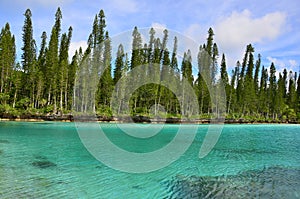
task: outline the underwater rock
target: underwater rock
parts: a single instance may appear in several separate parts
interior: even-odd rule
[[[35,155],[34,158],[40,160],[47,160],[47,157],[40,155]]]
[[[0,149],[0,155],[4,154],[3,153],[2,149],[1,151]]]
[[[0,140],[0,143],[6,144],[11,143],[7,140]]]
[[[170,194],[170,198],[226,198],[230,199],[251,198],[295,198],[299,197],[300,193],[299,186],[300,188],[300,170],[288,168],[275,167],[272,167],[261,170],[253,170],[240,173],[236,175],[213,177],[187,176],[175,176],[168,184],[168,190]]]
[[[58,165],[50,161],[46,160],[43,161],[36,161],[32,163],[33,166],[43,169],[48,168],[55,167]]]

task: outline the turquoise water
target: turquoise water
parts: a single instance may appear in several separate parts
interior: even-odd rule
[[[46,122],[42,123],[0,122],[0,198],[206,198],[300,198],[300,125],[225,125],[215,148],[204,158],[200,160],[198,156],[200,148],[209,125],[200,125],[194,141],[187,151],[177,160],[168,166],[159,170],[148,173],[137,174],[122,172],[108,167],[95,159],[82,144],[75,127],[75,123]],[[119,130],[115,124],[101,124],[107,136],[112,142],[125,150],[140,153],[146,153],[163,147],[173,139],[180,125],[164,125],[157,135],[149,139],[139,139],[128,136]],[[188,134],[189,125],[184,125]]]

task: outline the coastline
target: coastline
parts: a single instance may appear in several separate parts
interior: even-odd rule
[[[128,123],[132,122],[137,123],[146,123],[161,124],[165,123],[170,124],[210,124],[212,120],[208,119],[193,119],[189,120],[178,118],[152,118],[144,116],[124,117],[111,117],[97,116],[97,119],[88,117],[81,117],[80,119],[76,119],[76,121],[80,121],[85,122],[95,121],[101,123]],[[70,114],[66,115],[60,115],[62,116],[54,115],[30,115],[14,117],[0,117],[0,122],[6,122],[10,121],[21,122],[44,122],[48,121],[57,122],[74,122],[74,117]],[[289,120],[284,121],[278,120],[251,120],[242,118],[236,119],[228,119],[226,118],[224,122],[220,120],[220,123],[229,124],[300,124],[300,122],[294,121],[287,121]],[[214,120],[213,123],[217,123]]]

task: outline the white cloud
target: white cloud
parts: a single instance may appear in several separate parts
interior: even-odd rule
[[[138,11],[139,11],[138,6],[138,2],[137,2],[134,0],[110,0],[108,4],[114,8],[114,10],[124,13],[134,13]]]
[[[206,35],[207,30],[202,27],[198,24],[191,24],[186,30],[184,33],[185,35],[189,37],[195,41],[200,44],[201,43],[205,42],[207,34]]]
[[[157,22],[153,22],[151,25],[152,29],[153,27],[155,31],[155,36],[160,38],[162,39],[164,35],[163,31],[166,29],[168,29],[166,25],[164,24],[159,23]],[[147,32],[146,36],[147,34],[147,38],[149,34]],[[168,30],[169,32],[171,31],[169,30]]]
[[[151,27],[153,27],[155,29],[163,29],[163,30],[167,28],[165,24],[160,24],[162,23],[153,22],[155,23],[152,23]]]
[[[296,60],[290,60],[280,59],[272,57],[268,56],[270,57],[267,57],[267,60],[271,62],[269,63],[273,62],[276,68],[276,73],[277,75],[285,69],[287,69],[287,71],[299,72],[300,68],[299,65]]]
[[[222,51],[225,52],[229,60],[234,63],[243,55],[246,45],[250,43],[254,44],[257,43],[262,43],[276,39],[277,37],[285,31],[284,27],[286,24],[286,17],[285,13],[279,12],[268,13],[260,18],[253,18],[251,12],[248,10],[244,10],[242,13],[234,12],[228,17],[219,21],[215,26],[214,29],[216,35],[215,37],[218,44]]]
[[[272,57],[268,56],[270,57],[267,57],[267,59],[270,63],[273,62],[275,66],[276,67],[280,69],[282,69],[286,67],[286,66],[285,62],[276,58]]]
[[[69,60],[70,58],[70,61],[75,54],[75,52],[77,49],[78,51],[81,46],[83,51],[87,48],[87,42],[85,41],[79,41],[77,42],[71,42],[69,50]]]
[[[294,68],[295,67],[299,67],[299,65],[296,60],[289,60],[289,65]]]

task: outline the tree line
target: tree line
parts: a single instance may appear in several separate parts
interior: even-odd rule
[[[181,59],[177,58],[178,40],[176,36],[172,40],[172,49],[167,48],[169,37],[168,30],[164,30],[162,38],[156,37],[154,28],[149,29],[149,40],[145,44],[137,27],[132,31],[132,47],[130,54],[126,53],[122,44],[118,46],[117,53],[113,61],[111,39],[107,30],[104,10],[95,15],[86,50],[81,48],[69,59],[69,49],[72,37],[72,26],[63,34],[61,29],[62,13],[59,7],[55,14],[55,20],[50,35],[43,31],[40,44],[39,49],[33,36],[32,14],[29,8],[25,12],[22,39],[23,43],[21,61],[17,63],[16,54],[15,36],[11,33],[9,23],[5,24],[0,33],[0,112],[2,116],[16,117],[22,115],[57,114],[65,114],[71,111],[88,112],[94,112],[102,116],[110,116],[114,113],[120,115],[125,114],[126,101],[129,101],[130,115],[146,115],[151,117],[163,114],[168,117],[180,117],[189,113],[198,113],[193,117],[209,118],[214,114],[217,106],[212,98],[211,92],[222,83],[226,95],[225,108],[226,117],[230,119],[248,118],[252,120],[259,120],[300,121],[300,75],[295,71],[289,71],[285,69],[276,74],[276,67],[273,62],[268,66],[263,66],[261,62],[261,54],[255,59],[254,52],[254,47],[250,44],[246,46],[244,57],[242,61],[237,61],[235,68],[229,72],[227,68],[225,54],[220,55],[217,45],[214,41],[214,33],[212,28],[209,29],[206,42],[199,46],[198,56],[193,59],[191,50],[187,50]],[[126,100],[126,94],[131,83],[137,84],[147,78],[155,79],[155,83],[146,84],[136,89]],[[191,87],[197,99],[197,111],[192,105],[186,89]],[[179,95],[166,86],[167,84],[182,89]],[[139,71],[133,82],[128,75],[134,70]],[[149,65],[145,70],[138,70],[141,65]],[[197,76],[192,68],[197,68]],[[221,55],[221,63],[217,62]]]

